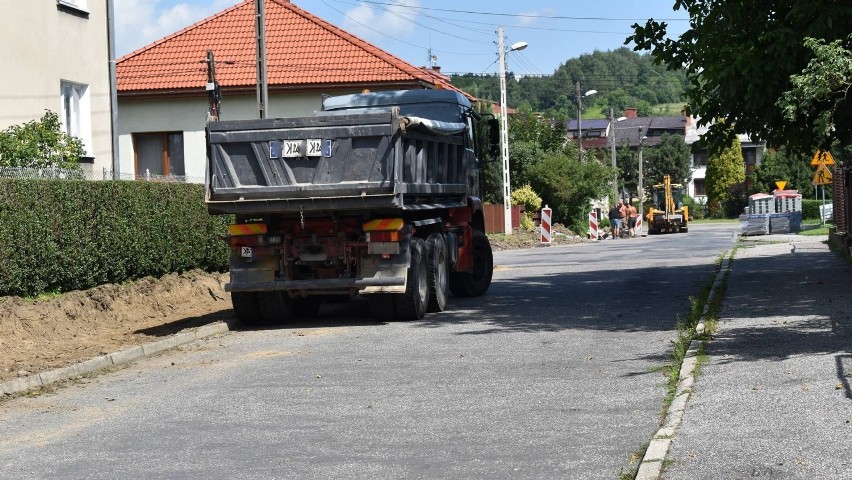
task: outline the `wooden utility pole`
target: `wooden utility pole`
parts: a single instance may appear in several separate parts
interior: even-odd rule
[[[207,65],[208,81],[206,87],[208,94],[209,109],[208,110],[208,122],[219,120],[220,111],[221,93],[219,85],[216,79],[215,64],[214,54],[212,50],[207,50],[207,56],[206,61]]]

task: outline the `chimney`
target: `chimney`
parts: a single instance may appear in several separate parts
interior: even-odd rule
[[[624,116],[628,119],[633,119],[637,118],[637,108],[626,108],[624,111]]]
[[[437,65],[435,65],[431,67],[432,70],[439,73],[441,72],[441,67]]]

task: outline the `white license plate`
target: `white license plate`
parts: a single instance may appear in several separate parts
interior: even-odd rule
[[[318,157],[322,156],[322,139],[308,139],[306,140],[286,140],[281,143],[281,156],[285,158],[304,157]]]
[[[250,247],[241,247],[241,257],[246,258],[251,258],[252,256],[252,248]]]
[[[318,157],[323,155],[322,146],[322,139],[308,139],[306,146],[307,149],[306,154],[307,157]]]
[[[286,140],[281,142],[281,157],[291,158],[292,157],[301,157],[301,150],[302,140]]]

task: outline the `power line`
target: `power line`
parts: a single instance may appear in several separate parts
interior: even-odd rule
[[[437,11],[453,13],[458,13],[476,15],[536,19],[580,20],[590,21],[643,21],[648,20],[645,18],[640,19],[634,18],[596,17],[584,17],[528,14],[516,14],[462,10],[434,8],[426,7],[405,5],[406,8],[421,10]],[[402,6],[396,3],[390,3],[374,0],[361,0],[361,3],[380,5],[385,5]],[[688,21],[688,19],[678,18],[658,18],[657,21]]]

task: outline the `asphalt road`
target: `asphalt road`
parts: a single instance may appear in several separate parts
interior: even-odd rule
[[[665,392],[661,367],[667,362],[677,318],[686,318],[690,300],[710,278],[717,257],[732,245],[734,225],[691,227],[689,233],[559,247],[495,253],[496,268],[492,288],[484,298],[451,299],[448,311],[408,323],[378,323],[368,318],[364,304],[326,305],[318,320],[275,329],[232,332],[150,358],[122,370],[91,378],[36,398],[19,398],[0,404],[0,462],[3,479],[83,478],[92,479],[131,478],[294,478],[551,478],[616,479],[657,430]]]

